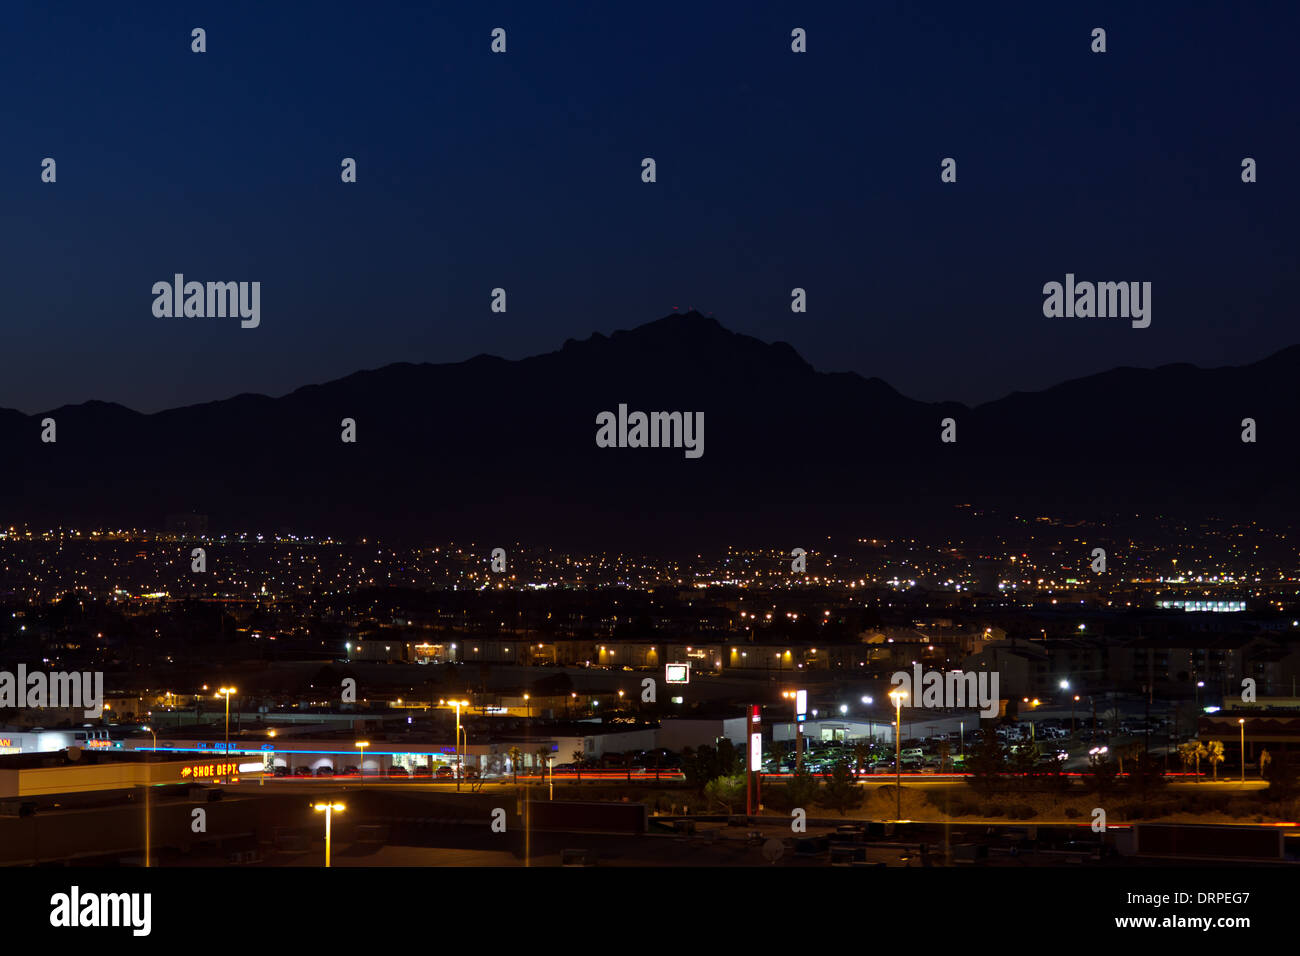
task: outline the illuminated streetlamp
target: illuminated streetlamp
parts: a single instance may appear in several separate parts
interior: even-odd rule
[[[900,688],[896,688],[888,694],[894,702],[896,707],[896,726],[895,730],[896,750],[896,819],[901,820],[901,708],[902,702],[907,696],[907,692]]]
[[[145,867],[150,867],[151,845],[151,802],[150,789],[151,781],[148,762],[146,762],[145,785],[145,813],[146,817],[145,832]],[[157,747],[156,734],[150,726],[145,726],[141,728],[150,732],[153,738],[153,749],[156,753]]]
[[[456,700],[452,701],[440,700],[440,704],[455,706],[456,716],[456,736],[455,740],[457,764],[456,782],[457,790],[460,791],[461,781],[461,768],[462,764],[460,742],[461,731],[460,714],[460,708],[463,706],[469,706],[470,702],[466,700]]]
[[[229,767],[230,762],[229,757],[230,753],[229,742],[229,719],[230,697],[237,690],[233,686],[228,688],[224,687],[219,688],[218,696],[225,696],[225,748],[226,766]],[[227,784],[229,781],[228,768],[225,775]]]
[[[1241,737],[1241,781],[1244,785],[1245,779],[1245,763],[1244,726],[1244,718],[1239,718],[1239,722]]]
[[[337,803],[331,804],[323,803],[313,805],[313,809],[318,812],[323,810],[325,813],[325,867],[329,868],[331,864],[331,815],[332,811],[342,811],[346,808],[343,804]]]
[[[361,750],[361,754],[359,772],[362,785],[364,784],[364,749],[369,746],[371,742],[367,741],[359,741],[355,743],[355,747]]]

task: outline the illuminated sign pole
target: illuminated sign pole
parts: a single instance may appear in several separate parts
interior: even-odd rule
[[[758,705],[751,705],[749,727],[749,768],[747,792],[747,816],[752,816],[760,805],[761,794],[762,742],[760,709]]]
[[[803,737],[802,730],[802,725],[807,715],[807,690],[796,690],[795,695],[796,727],[796,773],[802,772]]]

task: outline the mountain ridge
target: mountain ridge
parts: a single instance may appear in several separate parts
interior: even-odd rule
[[[485,355],[454,363],[392,363],[272,397],[253,393],[145,414],[98,400],[31,415],[0,409],[0,441],[10,467],[0,470],[0,522],[106,523],[157,526],[167,513],[198,511],[221,528],[286,526],[325,533],[492,534],[625,541],[665,536],[764,540],[782,533],[941,524],[959,502],[1088,514],[1156,507],[1196,514],[1208,507],[1290,521],[1296,508],[1289,485],[1300,447],[1300,414],[1293,383],[1300,380],[1300,345],[1246,366],[1119,368],[977,405],[912,400],[882,378],[815,370],[789,343],[772,343],[728,330],[714,319],[689,311],[517,360]],[[689,460],[680,448],[597,448],[597,414],[630,410],[704,413],[704,455]],[[57,442],[42,443],[40,421],[50,416],[57,422]],[[1256,418],[1259,441],[1241,441],[1242,418]],[[355,422],[356,443],[342,442],[343,419]],[[956,427],[956,443],[940,440],[948,418]]]

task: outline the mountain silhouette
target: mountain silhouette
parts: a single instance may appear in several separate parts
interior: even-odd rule
[[[1300,379],[1300,345],[1243,368],[1122,368],[976,406],[921,402],[903,396],[881,379],[814,370],[792,347],[731,332],[710,317],[677,313],[628,331],[566,341],[558,351],[515,361],[484,355],[453,364],[394,364],[275,397],[247,395],[149,414],[95,401],[29,416],[0,409],[0,445],[7,453],[0,479],[0,523],[69,527],[159,527],[167,513],[203,512],[214,530],[393,536],[418,540],[481,539],[609,546],[632,551],[673,545],[813,541],[813,535],[943,530],[957,505],[991,506],[1027,513],[1089,516],[1139,511],[1290,522],[1300,422],[1294,386]],[[704,455],[690,460],[681,448],[598,448],[597,414],[630,410],[704,412]],[[1243,418],[1257,421],[1258,442],[1241,442]],[[957,442],[941,443],[941,421],[955,419]],[[57,442],[40,441],[45,417],[56,422]],[[356,421],[356,443],[340,440],[345,417]]]

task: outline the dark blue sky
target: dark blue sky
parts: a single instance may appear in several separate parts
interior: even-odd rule
[[[816,368],[878,375],[915,398],[980,401],[1120,365],[1243,364],[1297,341],[1299,128],[1294,44],[1300,5],[1279,4],[670,2],[375,3],[10,3],[0,8],[0,79],[6,92],[0,140],[0,238],[6,314],[0,330],[0,405],[34,411],[98,397],[147,411],[254,391],[273,394],[395,361],[458,361],[483,351],[518,358],[695,305],[739,332],[791,342]],[[1044,319],[1041,286],[1071,270],[1081,279],[1152,281],[1153,325],[1140,331],[1119,320]],[[150,287],[180,271],[193,280],[260,280],[262,327],[244,331],[234,319],[155,319]],[[343,156],[359,160],[358,184],[338,181]],[[1257,158],[1260,182],[1240,183],[1241,157]],[[790,313],[791,287],[808,289],[809,313]],[[942,157],[958,159],[958,184],[939,183]],[[1107,28],[1109,53],[1089,53],[1092,27]],[[790,29],[807,29],[809,53],[790,53]],[[492,287],[507,288],[509,312],[489,312]],[[44,156],[58,160],[58,184],[38,181]],[[491,29],[508,30],[508,53],[489,53]],[[208,53],[190,53],[192,27],[207,29]],[[658,160],[658,183],[640,182],[642,157]]]

